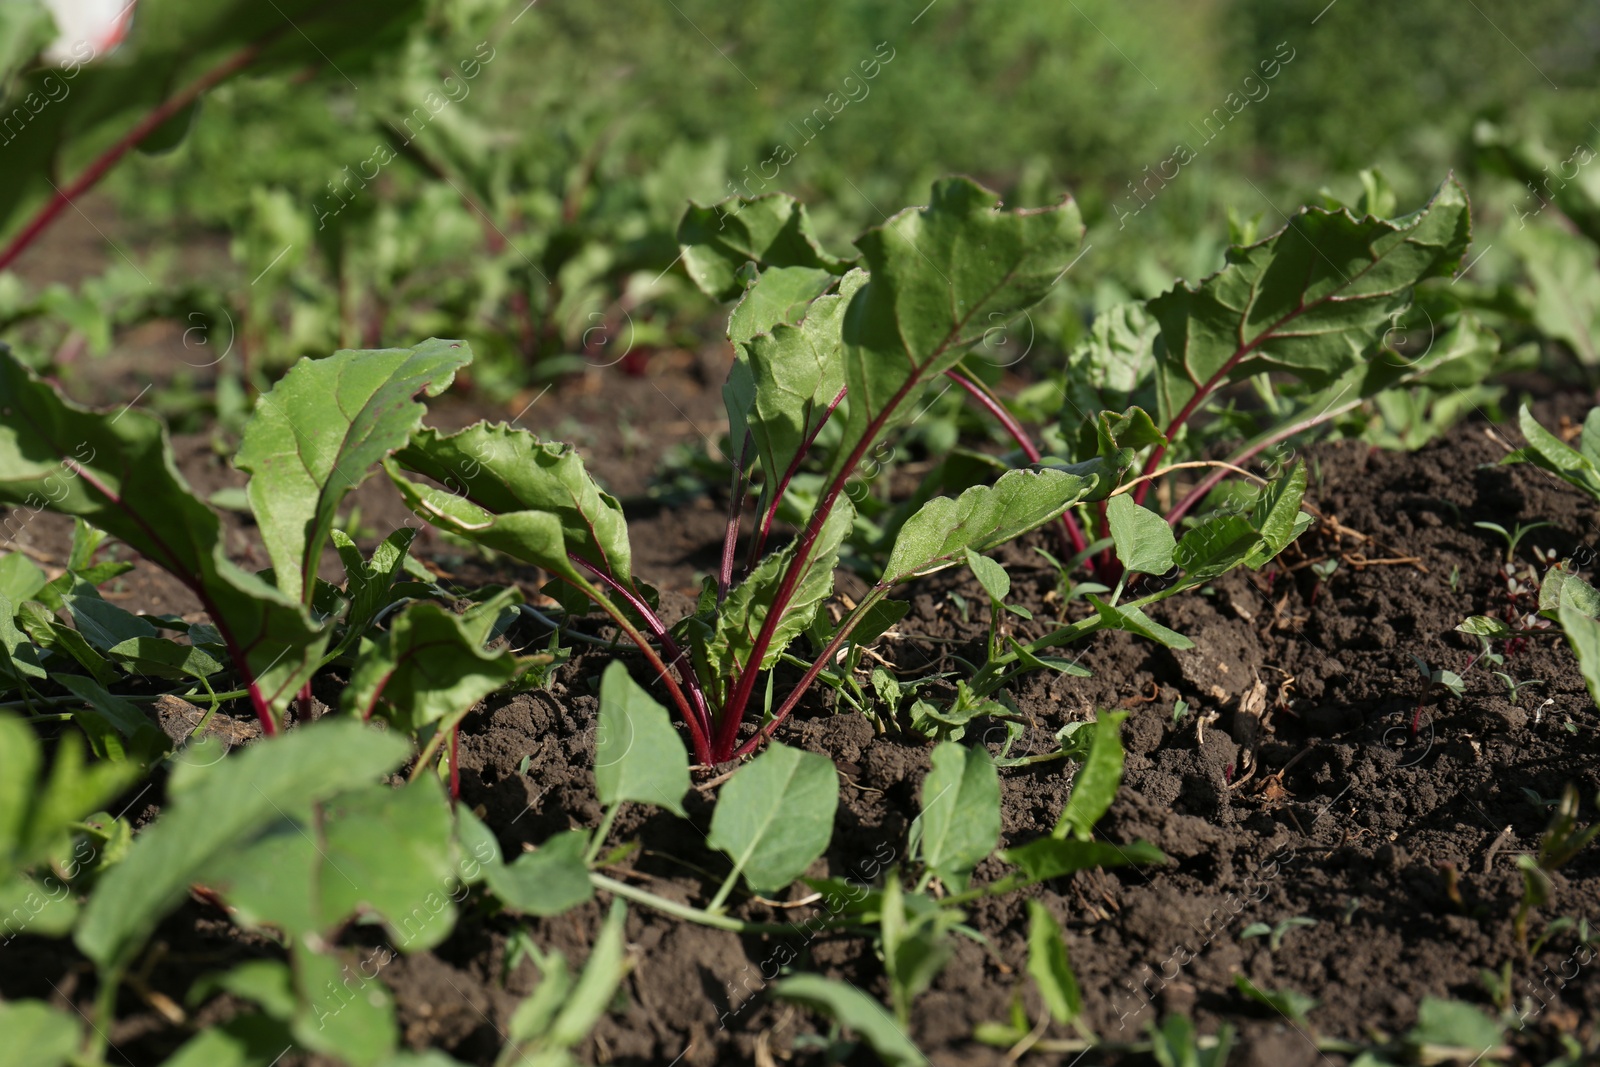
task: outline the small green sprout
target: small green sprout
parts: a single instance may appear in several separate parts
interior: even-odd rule
[[[1532,679],[1520,682],[1516,681],[1512,676],[1504,672],[1494,671],[1494,676],[1502,680],[1509,690],[1509,702],[1514,706],[1518,705],[1519,697],[1523,689],[1534,686],[1545,686],[1544,680]]]
[[[1507,531],[1503,526],[1492,522],[1480,521],[1472,524],[1477,528],[1498,532],[1507,543],[1507,549],[1504,560],[1505,566],[1510,567],[1515,563],[1514,555],[1517,546],[1525,535],[1537,528],[1551,526],[1551,523],[1542,521],[1525,525],[1518,523],[1512,531]]]
[[[1243,940],[1267,935],[1269,951],[1276,953],[1281,946],[1284,938],[1291,928],[1317,926],[1317,920],[1302,916],[1296,916],[1282,920],[1275,925],[1259,922],[1251,924],[1244,929],[1239,936]]]

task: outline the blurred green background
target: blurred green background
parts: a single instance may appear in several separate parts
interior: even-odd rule
[[[1600,202],[1600,167],[1585,165],[1599,141],[1600,6],[1575,0],[1410,0],[1115,2],[1111,0],[816,0],[803,4],[654,0],[288,4],[284,26],[246,5],[140,0],[128,41],[90,65],[11,142],[0,133],[0,225],[10,242],[51,195],[107,151],[151,107],[249,47],[261,50],[242,70],[172,117],[0,274],[0,329],[34,366],[92,378],[94,361],[155,321],[191,355],[153,373],[178,383],[162,400],[174,417],[226,415],[296,358],[347,346],[410,344],[427,335],[466,336],[479,354],[471,385],[494,397],[611,360],[624,347],[636,372],[653,352],[714,342],[722,317],[676,268],[675,226],[688,201],[783,189],[805,200],[838,252],[862,228],[923,199],[933,177],[968,172],[1016,203],[1047,203],[1070,191],[1084,207],[1090,249],[1037,318],[1045,359],[1068,350],[1100,310],[1218,269],[1228,241],[1270,232],[1302,204],[1357,200],[1363,168],[1380,168],[1404,213],[1454,170],[1473,194],[1478,260],[1461,292],[1507,340],[1537,337],[1550,373],[1592,377],[1600,299],[1592,205]],[[33,55],[50,34],[33,0],[3,0],[8,112],[52,75]],[[212,363],[203,346],[226,334],[240,358]]]

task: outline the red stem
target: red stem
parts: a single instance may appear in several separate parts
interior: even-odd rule
[[[829,404],[818,423],[808,434],[774,491],[757,533],[752,543],[748,557],[747,569],[752,568],[764,549],[774,519],[786,489],[823,428],[837,407],[845,398],[848,389],[842,388]]]
[[[276,31],[267,37],[242,49],[157,106],[125,135],[93,161],[78,177],[64,188],[58,188],[53,198],[43,206],[0,254],[0,271],[8,268],[73,201],[91,188],[125,155],[164,123],[190,105],[204,93],[254,61],[268,41],[280,34]]]
[[[738,460],[733,469],[731,481],[729,511],[718,578],[718,606],[724,601],[731,585],[740,523],[746,492],[745,472],[752,442],[752,434],[748,429],[744,436]]]
[[[449,793],[452,801],[458,801],[460,796],[459,753],[459,740],[460,722],[458,721],[452,727],[449,758],[450,762],[450,776]]]
[[[945,374],[958,384],[986,410],[998,420],[1032,463],[1039,463],[1043,455],[1026,431],[1005,407],[1003,403],[978,382],[963,375],[953,368]],[[1084,551],[1088,544],[1080,526],[1069,509],[1061,514],[1060,519],[1066,542],[1070,542],[1071,553],[1075,555]]]

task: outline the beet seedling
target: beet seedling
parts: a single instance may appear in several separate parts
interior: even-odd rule
[[[1428,700],[1435,688],[1439,688],[1459,698],[1464,694],[1464,683],[1461,675],[1444,669],[1434,670],[1421,656],[1411,655],[1424,679],[1425,683],[1410,723],[1410,733],[1414,736],[1418,732],[1422,715]],[[1469,662],[1468,669],[1475,663],[1478,657]]]

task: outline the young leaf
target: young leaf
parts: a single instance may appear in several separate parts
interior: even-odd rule
[[[0,1046],[0,1067],[60,1067],[73,1057],[81,1040],[78,1020],[41,1002],[29,999],[0,1003],[0,1033],[7,1035],[4,1044]]]
[[[838,280],[835,274],[822,269],[794,266],[790,267],[768,267],[743,292],[729,316],[728,337],[738,353],[745,354],[749,342],[758,335],[772,333],[779,324],[793,325],[807,317],[813,303]]]
[[[316,669],[325,639],[298,601],[226,560],[219,518],[191,492],[178,473],[161,422],[138,409],[103,415],[66,401],[20,364],[8,349],[0,348],[0,505],[50,506],[52,510],[84,518],[174,575],[194,592],[227,642],[229,654],[268,708],[284,707]]]
[[[631,581],[631,550],[621,504],[595,484],[575,450],[567,445],[542,442],[529,432],[501,424],[480,423],[449,435],[428,428],[414,435],[409,445],[394,455],[388,471],[415,512],[444,529],[563,575],[575,572],[566,555],[573,554],[625,584]],[[419,487],[397,474],[396,466],[430,477],[446,489]]]
[[[1600,708],[1600,622],[1570,602],[1563,601],[1558,610],[1559,621],[1573,650],[1593,701]]]
[[[1261,488],[1251,515],[1251,522],[1261,540],[1246,557],[1244,563],[1252,569],[1258,569],[1275,557],[1309,525],[1311,517],[1299,510],[1307,484],[1305,461],[1297,461],[1287,475],[1278,478]]]
[[[1366,337],[1374,340],[1410,305],[1412,287],[1425,278],[1449,274],[1461,260],[1470,238],[1467,197],[1453,177],[1441,185],[1425,208],[1397,219],[1355,218],[1349,212],[1304,208],[1278,233],[1257,244],[1227,251],[1228,265],[1193,288],[1184,283],[1148,303],[1162,329],[1156,350],[1159,417],[1169,427],[1199,395],[1225,382],[1272,370],[1285,370],[1318,387],[1361,362]]]
[[[281,589],[289,596],[307,602],[326,542],[342,499],[368,477],[378,462],[407,443],[426,412],[417,395],[437,396],[452,383],[456,371],[471,362],[472,354],[464,341],[431,339],[411,349],[343,350],[319,360],[302,359],[261,398],[243,436],[234,465],[252,475],[248,484],[249,500]]]
[[[1568,605],[1592,619],[1600,615],[1600,593],[1578,574],[1567,570],[1564,566],[1558,565],[1548,570],[1539,590],[1539,613],[1548,618],[1560,618],[1560,607]]]
[[[363,559],[357,545],[344,532],[336,529],[331,531],[331,539],[341,558],[346,576],[345,594],[350,601],[346,633],[336,652],[341,653],[355,644],[371,625],[372,621],[390,602],[390,595],[396,581],[404,571],[410,546],[418,531],[412,527],[401,527],[393,532],[375,548],[370,559]]]
[[[1245,974],[1236,974],[1234,980],[1235,987],[1247,997],[1275,1010],[1300,1027],[1309,1025],[1307,1015],[1320,1004],[1316,999],[1289,989],[1270,991],[1257,987]]]
[[[1030,922],[1028,940],[1029,952],[1027,966],[1028,973],[1034,980],[1046,1008],[1058,1023],[1070,1023],[1083,1013],[1082,995],[1070,963],[1066,945],[1058,925],[1048,909],[1039,900],[1028,900]]]
[[[914,999],[929,987],[953,954],[947,927],[960,920],[958,913],[941,909],[931,898],[917,893],[907,898],[899,882],[898,871],[892,869],[886,880],[880,904],[881,947],[896,1019],[903,1025],[908,1022]]]
[[[760,665],[749,663],[757,637],[772,608],[773,602],[794,556],[794,543],[764,559],[728,596],[717,619],[715,634],[706,644],[706,655],[716,676],[728,677],[748,669],[769,669],[794,639],[806,630],[824,601],[832,594],[839,547],[852,527],[855,512],[848,500],[841,500],[828,516]]]
[[[486,879],[489,889],[511,908],[529,915],[550,916],[560,914],[591,898],[593,889],[583,857],[589,843],[589,835],[578,829],[558,834],[545,842],[537,851],[522,854],[510,864],[491,863],[486,866]]]
[[[751,888],[759,893],[779,891],[801,875],[826,849],[831,837],[839,787],[836,768],[828,758],[773,742],[759,757],[737,772],[722,789],[713,817],[707,843],[728,854]]]
[[[1118,557],[1127,571],[1161,575],[1173,569],[1176,542],[1170,526],[1160,515],[1134,502],[1130,494],[1124,493],[1111,497],[1107,502],[1107,519]]]
[[[922,809],[911,834],[920,841],[921,856],[929,869],[955,892],[964,892],[973,869],[997,847],[1001,828],[999,780],[993,762],[983,747],[968,748],[954,741],[937,744],[931,755],[932,768],[922,784]]]
[[[1065,838],[1070,833],[1082,842],[1091,840],[1093,827],[1110,807],[1121,781],[1125,756],[1120,740],[1120,725],[1128,716],[1127,711],[1100,712],[1095,721],[1095,728],[1088,756],[1074,780],[1071,793],[1053,832],[1055,838]]]
[[[992,603],[996,605],[1003,604],[1010,591],[1011,586],[1010,577],[1002,565],[996,561],[967,549],[966,560],[975,577],[983,588]]]
[[[626,907],[621,900],[615,900],[592,948],[584,969],[545,1035],[545,1047],[569,1049],[584,1041],[613,1001],[618,987],[628,970],[625,954]]]
[[[812,974],[796,974],[773,985],[773,994],[778,998],[802,1004],[825,1015],[842,1027],[853,1030],[865,1039],[882,1062],[890,1067],[926,1067],[928,1061],[912,1043],[890,1014],[872,997],[847,983]]]
[[[436,603],[425,601],[410,604],[393,618],[388,630],[364,639],[341,700],[342,709],[364,719],[378,714],[406,733],[415,734],[427,725],[463,711],[514,678],[519,670],[514,655],[508,648],[489,653],[484,647],[500,610],[521,597],[511,589],[459,616]]]
[[[137,837],[126,859],[106,872],[92,893],[74,939],[80,950],[103,968],[127,963],[166,911],[181,901],[202,867],[217,854],[289,814],[306,811],[309,802],[368,782],[400,765],[411,749],[405,741],[346,720],[308,724],[271,744],[251,747],[218,765],[186,767],[184,776],[174,776],[164,814]]]
[[[329,1055],[356,1067],[376,1067],[400,1043],[392,995],[385,983],[360,976],[356,988],[351,988],[350,970],[340,959],[296,945],[291,954],[299,1005],[290,1026],[297,1043],[311,1050]]]
[[[688,755],[666,709],[633,680],[623,664],[615,660],[608,665],[601,680],[600,705],[594,763],[597,792],[602,805],[609,807],[624,801],[652,804],[686,818],[681,800],[691,786]]]
[[[1096,841],[1066,840],[1054,837],[1045,837],[999,853],[1004,861],[1018,867],[1031,883],[1049,880],[1085,869],[1166,862],[1166,856],[1155,846],[1143,841],[1122,845]]]
[[[842,274],[848,263],[823,252],[803,205],[787,194],[776,193],[754,198],[733,198],[708,208],[692,203],[679,225],[677,235],[688,275],[700,289],[717,300],[734,300],[743,288],[738,271],[748,262],[760,267],[806,267]]]
[[[935,182],[929,207],[904,211],[857,239],[871,279],[854,297],[844,319],[848,412],[831,474],[838,475],[866,448],[913,414],[923,385],[958,362],[965,349],[994,327],[1041,299],[1074,259],[1084,231],[1076,205],[1069,200],[1055,207],[1030,211],[1001,211],[996,195],[964,177]]]
[[[1196,582],[1217,576],[1245,562],[1256,549],[1261,538],[1248,516],[1236,513],[1224,513],[1209,517],[1185,533],[1174,550],[1174,562],[1183,570],[1186,581]]]
[[[1110,628],[1124,630],[1156,641],[1165,647],[1183,650],[1195,647],[1190,639],[1154,621],[1136,607],[1112,606],[1091,593],[1085,596]]]
[[[888,586],[964,560],[967,550],[981,554],[1051,521],[1072,505],[1086,499],[1101,485],[1101,479],[1092,475],[1082,476],[1051,469],[1010,471],[1000,477],[993,486],[974,486],[962,492],[958,498],[934,497],[904,523],[894,544],[880,584]]]
[[[1418,1006],[1416,1026],[1406,1035],[1410,1042],[1465,1051],[1466,1055],[1458,1058],[1471,1060],[1490,1055],[1498,1056],[1504,1035],[1503,1026],[1471,1005],[1461,1002],[1425,996]]]
[[[1474,635],[1498,639],[1511,637],[1513,632],[1510,627],[1502,621],[1488,616],[1473,616],[1466,619],[1456,627],[1458,631]]]

